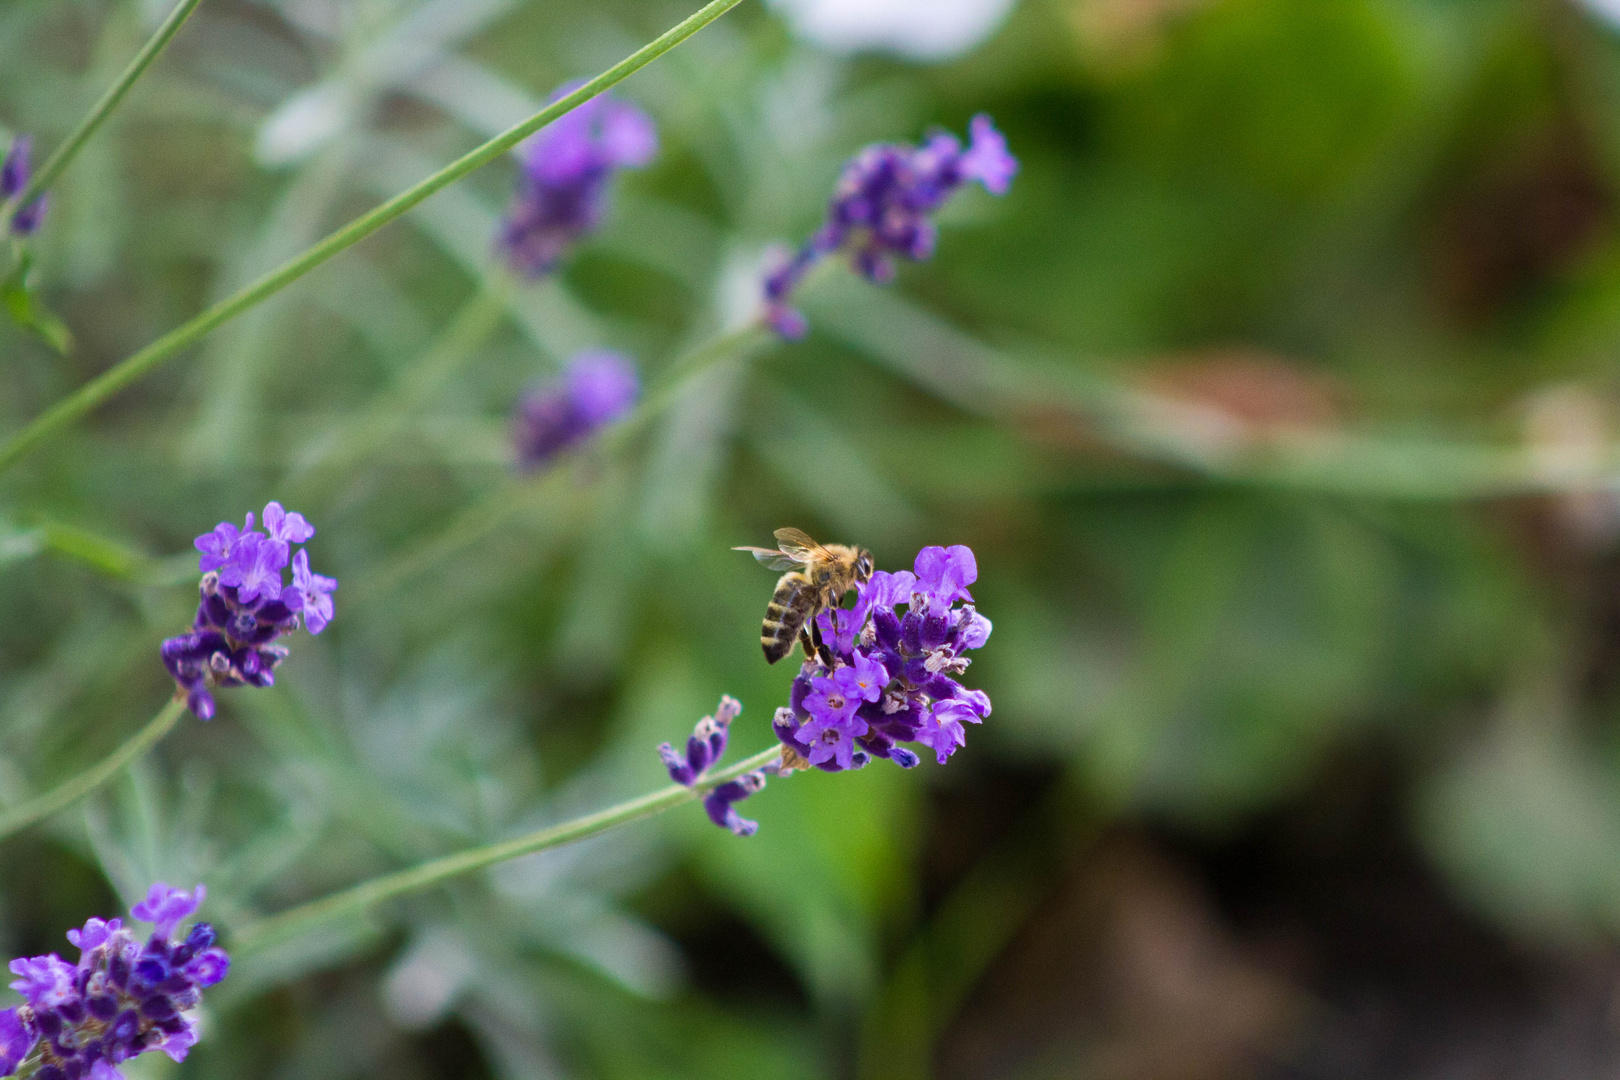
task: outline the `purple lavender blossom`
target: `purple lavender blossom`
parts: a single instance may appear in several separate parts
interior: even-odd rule
[[[239,543],[243,534],[252,532],[255,516],[251,511],[246,516],[245,527],[239,531],[231,522],[222,522],[211,532],[195,539],[194,546],[202,555],[199,563],[201,573],[212,571],[235,561]]]
[[[758,831],[758,822],[741,817],[735,808],[735,804],[745,800],[764,788],[766,781],[766,770],[755,770],[736,779],[717,786],[705,798],[703,804],[706,812],[714,824],[727,829],[737,836],[749,836]]]
[[[145,899],[132,907],[131,914],[137,920],[154,924],[155,933],[167,937],[177,925],[197,910],[206,898],[206,887],[200,883],[190,894],[162,883],[152,885]],[[99,926],[87,925],[84,937],[88,937],[97,932],[106,933],[106,925]]]
[[[872,757],[884,757],[908,769],[920,763],[916,753],[897,744],[918,743],[931,749],[941,765],[965,742],[965,723],[979,723],[991,713],[991,700],[983,691],[966,688],[952,677],[964,673],[970,662],[964,652],[982,647],[990,637],[991,623],[973,608],[967,587],[976,581],[978,568],[970,548],[926,547],[916,558],[913,572],[877,572],[859,591],[855,607],[819,613],[818,624],[832,657],[830,670],[820,656],[807,659],[794,682],[789,706],[779,710],[772,726],[784,747],[783,769],[815,767],[831,772],[863,767]]]
[[[687,742],[684,755],[678,752],[667,742],[659,746],[658,753],[665,764],[673,781],[684,786],[690,786],[708,770],[724,754],[728,741],[730,725],[743,709],[739,701],[729,696],[724,696],[715,714],[701,718]]]
[[[811,692],[805,695],[802,703],[810,718],[799,731],[798,740],[807,750],[809,764],[818,765],[827,760],[835,760],[842,769],[852,768],[856,739],[868,733],[869,723],[856,713],[865,700],[868,687],[873,701],[881,697],[881,683],[869,682],[864,687],[854,667],[839,667],[829,676],[811,677]]]
[[[513,435],[519,467],[532,470],[548,463],[561,452],[589,437],[599,428],[625,415],[635,404],[641,389],[635,366],[627,357],[609,351],[589,351],[573,357],[562,376],[525,392],[517,406]]]
[[[221,584],[238,588],[240,598],[245,604],[261,598],[268,600],[280,600],[283,582],[281,572],[290,562],[290,546],[283,541],[257,533],[247,533],[240,538],[232,560],[221,567],[219,573]]]
[[[768,274],[764,283],[766,323],[790,341],[804,336],[808,325],[802,314],[790,305],[791,296],[813,267],[825,256],[848,249],[855,270],[877,283],[889,283],[896,274],[895,258],[928,259],[937,244],[937,229],[931,216],[966,183],[977,182],[994,195],[1006,194],[1019,165],[988,116],[980,114],[970,122],[969,146],[965,149],[954,135],[937,131],[920,147],[881,143],[864,149],[845,166],[823,225],[802,248]]]
[[[972,662],[963,653],[982,647],[990,638],[992,624],[973,607],[968,589],[978,578],[973,551],[959,546],[925,548],[917,555],[913,571],[877,572],[859,589],[855,606],[822,612],[816,617],[831,663],[820,654],[807,658],[792,685],[789,705],[777,710],[771,726],[783,748],[781,762],[713,787],[703,801],[711,820],[741,836],[753,835],[758,823],[740,817],[734,806],[765,786],[767,776],[814,766],[830,773],[862,768],[877,756],[908,769],[920,765],[920,755],[900,743],[924,745],[942,765],[966,742],[966,724],[980,724],[991,712],[990,696],[955,680]],[[673,781],[694,787],[725,751],[729,727],[742,708],[728,696],[714,716],[700,720],[682,753],[666,742],[657,749]]]
[[[302,515],[296,512],[287,513],[279,502],[272,501],[265,506],[263,517],[266,532],[273,538],[291,544],[302,544],[315,535],[315,530]]]
[[[658,747],[659,755],[674,782],[689,788],[702,781],[707,772],[725,752],[730,725],[741,712],[742,706],[737,700],[726,695],[713,716],[706,716],[698,722],[687,742],[684,755],[667,742]],[[704,798],[704,807],[712,821],[740,836],[752,835],[758,828],[757,822],[742,818],[734,806],[765,787],[768,772],[774,772],[773,768],[753,771],[714,787]]]
[[[17,1067],[27,1055],[35,1040],[30,1035],[17,1015],[17,1009],[0,1010],[0,1076],[8,1076],[15,1072]]]
[[[24,996],[25,1004],[0,1012],[0,1077],[12,1075],[26,1059],[35,1080],[123,1080],[116,1066],[145,1052],[160,1051],[180,1062],[198,1039],[196,1021],[191,1013],[201,1001],[201,991],[227,977],[230,957],[214,945],[215,933],[207,923],[195,924],[178,943],[172,939],[177,926],[196,911],[205,894],[200,885],[190,894],[159,882],[131,912],[137,920],[157,923],[144,945],[117,920],[91,919],[81,931],[69,931],[68,938],[82,953],[76,966],[54,954],[11,961],[10,970],[19,978],[9,985]]]
[[[0,202],[4,202],[21,193],[26,187],[32,174],[30,159],[31,138],[25,134],[14,138],[4,159],[0,164]],[[42,194],[27,205],[16,210],[12,216],[9,227],[14,236],[27,236],[36,231],[43,218],[46,207],[46,196]]]
[[[503,222],[498,245],[514,271],[533,280],[550,272],[566,251],[600,224],[605,206],[607,185],[617,169],[646,166],[657,152],[658,140],[653,122],[640,108],[604,93],[585,102],[543,128],[519,147],[521,167],[516,191]],[[572,82],[558,89],[549,100],[556,101],[574,91],[581,84]]]
[[[300,550],[294,557],[292,563],[294,587],[283,594],[283,600],[291,610],[302,612],[306,627],[312,635],[318,635],[334,617],[334,603],[330,595],[338,586],[336,579],[310,572],[307,550]]]
[[[303,625],[318,635],[334,617],[333,593],[337,580],[311,572],[306,549],[289,558],[290,544],[306,542],[316,532],[300,514],[286,512],[279,503],[270,502],[262,515],[268,534],[254,530],[254,513],[247,513],[243,529],[224,521],[194,541],[203,577],[200,586],[201,599],[191,632],[163,641],[160,655],[195,716],[210,720],[217,709],[211,690],[224,686],[272,686],[275,669],[289,652],[274,641]],[[293,583],[288,587],[281,573],[291,562]]]
[[[948,549],[936,546],[923,549],[917,556],[915,591],[923,596],[931,607],[947,609],[959,599],[973,600],[966,587],[977,579],[976,559],[970,549],[962,545],[955,545]]]

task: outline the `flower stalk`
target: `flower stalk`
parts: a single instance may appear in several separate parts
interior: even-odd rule
[[[614,86],[686,40],[739,4],[742,0],[712,0],[700,10],[652,42],[517,125],[326,237],[308,250],[211,307],[96,377],[46,410],[0,445],[0,472],[10,468],[41,443],[225,323],[256,306],[339,253],[397,219],[440,190],[498,158],[544,126]]]
[[[325,494],[325,485],[344,466],[377,450],[476,354],[504,320],[511,280],[500,274],[485,282],[411,367],[357,419],[345,425],[332,439],[323,442],[291,469],[287,478],[301,497],[309,498],[312,489]]]
[[[446,528],[389,560],[358,584],[350,595],[351,601],[362,605],[387,595],[413,577],[486,536],[539,501],[546,500],[565,483],[556,467],[546,472],[514,479],[464,509]],[[594,446],[612,454],[671,404],[692,377],[714,365],[771,343],[774,337],[761,323],[751,323],[743,328],[720,335],[682,355],[652,380],[646,393],[632,411],[606,429],[592,442],[569,449],[568,454],[588,453]]]
[[[169,700],[164,707],[143,729],[100,762],[62,783],[48,792],[0,812],[0,839],[13,834],[70,806],[106,783],[160,742],[187,711],[183,697]]]
[[[289,910],[248,925],[231,935],[232,954],[239,955],[261,950],[294,937],[316,926],[363,912],[384,901],[439,885],[448,880],[514,859],[578,841],[700,799],[719,786],[781,760],[781,750],[778,746],[703,777],[690,787],[675,784],[588,815],[495,844],[474,848],[371,880],[328,897]]]
[[[201,0],[180,0],[119,77],[105,92],[79,124],[16,195],[0,207],[0,221],[8,221],[15,208],[27,206],[64,172],[83,147],[119,105],[138,79],[170,42],[200,5]]]

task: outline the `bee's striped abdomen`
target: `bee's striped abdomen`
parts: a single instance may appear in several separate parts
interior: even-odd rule
[[[801,572],[791,571],[781,577],[768,607],[761,634],[761,643],[768,662],[774,664],[791,652],[807,615],[806,602],[809,598],[810,582]]]

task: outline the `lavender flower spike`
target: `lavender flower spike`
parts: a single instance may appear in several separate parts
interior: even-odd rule
[[[699,782],[725,752],[731,722],[741,713],[742,705],[735,699],[725,695],[713,716],[706,716],[696,725],[683,754],[667,742],[658,746],[658,752],[673,781],[688,788]],[[715,787],[704,798],[704,808],[714,823],[740,836],[752,835],[758,828],[757,823],[740,817],[733,806],[765,787],[768,770],[756,770]]]
[[[739,701],[729,696],[724,696],[714,715],[701,718],[687,742],[684,755],[678,752],[668,743],[661,744],[658,751],[673,781],[684,786],[692,786],[724,754],[727,744],[730,725],[743,709]]]
[[[832,772],[861,768],[875,757],[886,758],[906,769],[920,764],[919,754],[898,744],[915,743],[930,749],[941,765],[966,741],[964,724],[979,724],[992,711],[988,694],[965,687],[956,679],[971,663],[965,653],[982,647],[989,640],[992,624],[972,606],[968,587],[978,579],[976,561],[970,548],[960,546],[924,548],[917,556],[913,572],[877,572],[860,589],[855,607],[818,614],[818,623],[832,660],[829,668],[819,656],[806,661],[794,682],[788,708],[779,709],[772,727],[783,746],[783,769],[815,767]]]
[[[272,686],[274,671],[289,651],[275,640],[293,632],[302,623],[313,634],[320,633],[335,615],[331,594],[337,587],[337,580],[311,572],[306,548],[289,558],[290,547],[313,537],[315,531],[301,515],[271,501],[261,516],[268,533],[254,530],[255,514],[248,512],[243,529],[225,521],[193,542],[200,555],[201,599],[191,632],[163,641],[161,657],[192,712],[204,721],[212,718],[216,706],[211,690],[224,686]],[[293,583],[289,588],[282,574],[291,562]]]
[[[547,464],[563,451],[586,439],[600,428],[624,416],[635,405],[640,393],[640,382],[635,366],[627,357],[608,351],[587,351],[574,357],[560,378],[532,388],[519,400],[513,426],[513,438],[519,467],[532,470]]]
[[[190,893],[158,882],[152,886],[144,900],[132,907],[131,914],[137,920],[154,923],[156,933],[166,937],[173,931],[174,927],[197,911],[206,897],[206,887],[200,884]],[[87,926],[85,936],[89,936],[93,929],[100,931],[100,927]]]
[[[82,953],[76,966],[54,954],[11,961],[10,971],[20,977],[10,985],[26,999],[22,1006],[0,1012],[0,1077],[12,1075],[28,1059],[34,1080],[124,1080],[116,1066],[141,1054],[158,1050],[180,1062],[199,1038],[193,1012],[200,1002],[202,990],[226,978],[231,962],[226,952],[214,946],[215,933],[207,923],[196,924],[176,942],[177,925],[193,914],[205,895],[202,885],[189,894],[159,882],[132,912],[135,919],[157,923],[144,944],[118,920],[91,919],[81,931],[70,931],[67,937]]]
[[[887,283],[895,277],[895,258],[928,259],[937,244],[937,230],[931,216],[968,182],[977,182],[994,195],[1006,194],[1019,165],[989,117],[980,113],[970,123],[970,142],[965,151],[956,136],[937,131],[920,147],[881,143],[864,149],[846,165],[821,228],[798,252],[780,262],[764,281],[765,320],[778,334],[790,340],[802,337],[808,327],[803,315],[791,306],[792,295],[810,271],[823,257],[846,249],[857,272],[878,283]]]
[[[657,152],[657,132],[651,120],[640,109],[609,94],[599,95],[552,122],[519,147],[521,169],[516,190],[503,221],[497,245],[514,271],[533,280],[548,274],[573,245],[599,225],[604,212],[608,184],[617,169],[646,166]],[[549,100],[555,101],[577,89],[578,82],[560,87]]]
[[[19,194],[25,189],[32,174],[30,159],[31,137],[22,135],[14,138],[4,160],[0,164],[0,202],[4,202]],[[46,207],[46,196],[42,194],[27,205],[16,210],[9,225],[10,233],[24,238],[36,231],[43,218]]]
[[[740,817],[734,806],[764,788],[767,782],[765,770],[755,770],[729,782],[719,785],[704,798],[705,811],[714,823],[738,836],[752,836],[758,829],[758,822]]]

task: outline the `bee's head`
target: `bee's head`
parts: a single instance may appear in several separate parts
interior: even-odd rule
[[[862,547],[858,552],[855,568],[856,579],[863,584],[871,579],[874,571],[874,565],[871,553]]]

